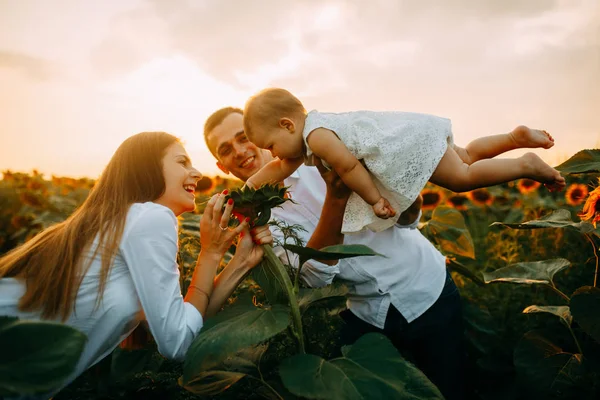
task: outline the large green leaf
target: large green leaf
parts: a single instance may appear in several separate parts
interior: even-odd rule
[[[316,302],[338,297],[344,297],[348,292],[348,288],[343,284],[337,282],[330,285],[320,288],[315,289],[301,288],[299,292],[298,301],[299,307],[303,313],[309,306]]]
[[[230,371],[212,370],[198,373],[193,379],[185,383],[181,377],[179,382],[182,387],[191,392],[198,395],[209,396],[215,396],[226,390],[241,379],[247,375],[245,373]]]
[[[376,252],[367,246],[363,245],[337,245],[325,247],[319,250],[308,247],[298,246],[297,245],[285,244],[283,247],[288,250],[299,255],[301,264],[311,259],[322,260],[333,260],[356,257],[359,256],[384,256]]]
[[[583,398],[576,395],[582,390],[586,390],[582,382],[585,378],[585,369],[582,364],[583,358],[582,354],[574,354],[565,351],[547,338],[547,333],[539,331],[531,331],[526,333],[516,347],[514,353],[514,362],[520,383],[528,391],[543,396],[539,398],[559,397],[576,398]]]
[[[467,257],[474,259],[475,257],[473,240],[467,227],[464,218],[460,212],[452,207],[444,206],[439,206],[434,209],[431,219],[422,226],[421,231],[429,240],[435,243],[439,246],[443,253],[457,255]]]
[[[596,149],[587,149],[578,152],[572,157],[555,168],[565,174],[578,174],[594,172],[600,172],[600,150]]]
[[[214,396],[226,390],[238,381],[249,374],[252,371],[256,371],[261,359],[268,347],[265,343],[257,346],[248,347],[225,359],[219,367],[213,370],[200,372],[190,381],[185,384],[183,382],[183,377],[180,377],[179,384],[187,390],[198,395]]]
[[[541,306],[533,305],[524,309],[522,313],[547,313],[555,315],[559,317],[563,323],[567,326],[571,326],[573,318],[571,314],[569,306]]]
[[[290,322],[289,308],[283,305],[274,305],[269,308],[258,308],[249,303],[235,305],[220,313],[215,317],[207,320],[201,332],[191,345],[185,358],[183,374],[183,384],[186,385],[194,379],[202,372],[213,368],[229,356],[234,354],[243,348],[257,344],[266,340],[286,329]]]
[[[61,385],[71,374],[76,366],[87,339],[85,335],[75,329],[63,324],[41,321],[19,321],[3,319],[0,325],[0,393],[15,393],[26,394],[49,391]]]
[[[570,302],[571,307],[571,311],[575,320],[584,331],[600,343],[600,289],[596,287],[586,286],[578,289],[573,295]]]
[[[404,359],[385,336],[375,333],[363,335],[354,345],[343,348],[343,357],[327,361],[317,356],[308,354],[298,355],[285,359],[280,366],[280,374],[285,387],[296,396],[313,399],[443,399],[442,395],[423,373]]]
[[[484,272],[483,275],[485,283],[505,282],[525,284],[553,284],[553,278],[555,274],[571,264],[568,260],[561,258],[532,262],[522,262],[509,265],[491,272]]]
[[[523,223],[515,223],[511,224],[500,222],[494,222],[489,226],[504,226],[513,229],[533,229],[556,228],[569,228],[574,229],[583,233],[588,233],[593,231],[594,229],[593,225],[585,221],[579,222],[575,222],[572,220],[570,211],[563,209],[559,209],[537,220],[528,221]]]

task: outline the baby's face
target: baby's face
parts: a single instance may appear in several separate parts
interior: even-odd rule
[[[271,128],[265,128],[257,131],[252,139],[252,141],[256,146],[270,151],[273,156],[281,159],[285,159],[302,157],[304,152],[303,147],[303,143],[302,132],[297,131],[292,123],[291,129],[289,126],[279,126]]]

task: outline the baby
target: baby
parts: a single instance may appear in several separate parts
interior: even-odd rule
[[[306,112],[301,102],[289,91],[273,88],[261,91],[246,102],[244,113],[244,129],[249,140],[259,147],[269,150],[275,158],[247,181],[249,187],[258,187],[266,183],[280,182],[291,175],[301,164],[313,165],[316,156],[327,166],[334,169],[353,192],[345,211],[342,233],[353,233],[366,228],[376,231],[386,229],[396,223],[392,217],[408,208],[428,181],[455,192],[462,192],[503,183],[520,178],[528,178],[544,183],[550,191],[561,190],[565,187],[565,180],[558,172],[533,153],[510,159],[491,159],[497,155],[517,148],[551,148],[555,140],[545,131],[519,126],[509,133],[483,137],[475,140],[463,148],[454,145],[450,120],[432,115],[403,112],[380,112],[362,111],[342,113],[320,113],[316,111]]]

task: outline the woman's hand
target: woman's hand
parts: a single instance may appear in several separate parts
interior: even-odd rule
[[[221,211],[225,200],[225,196],[228,192],[226,189],[224,192],[214,195],[208,202],[200,223],[200,235],[201,251],[206,254],[208,253],[216,255],[220,259],[230,246],[234,238],[248,227],[248,219],[241,221],[237,227],[233,228],[228,227],[231,214],[234,204],[232,199],[229,200],[223,211]]]
[[[273,242],[273,238],[267,225],[256,227],[250,231],[246,227],[240,234],[240,238],[236,249],[235,258],[239,260],[241,265],[247,268],[253,268],[262,260],[264,253],[263,249],[261,245],[266,244],[270,244]]]

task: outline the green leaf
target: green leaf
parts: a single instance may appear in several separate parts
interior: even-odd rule
[[[337,297],[344,297],[348,292],[348,287],[340,283],[333,283],[333,284],[320,288],[315,289],[301,288],[299,292],[298,300],[299,306],[302,312],[306,311],[308,307],[316,302]]]
[[[117,347],[113,352],[111,358],[111,368],[110,373],[113,380],[121,380],[132,376],[138,373],[149,370],[148,365],[152,361],[155,351],[153,348],[147,348],[131,350],[127,350]],[[157,362],[157,367],[160,366]]]
[[[216,317],[207,320],[203,328],[191,345],[185,358],[183,374],[183,382],[185,386],[194,379],[202,372],[212,368],[229,356],[244,348],[264,341],[286,329],[290,323],[289,308],[282,305],[275,305],[270,308],[257,308],[250,304],[237,304],[219,313]]]
[[[6,327],[18,321],[20,320],[16,317],[4,316],[0,316],[0,331]]]
[[[363,245],[340,245],[328,246],[318,250],[312,248],[288,244],[285,244],[283,247],[288,250],[299,255],[302,264],[310,259],[323,260],[333,260],[356,257],[359,256],[384,256],[376,252],[367,246]]]
[[[600,307],[600,288],[586,286],[578,289],[573,295],[570,302],[571,310],[573,317],[582,329],[585,332],[600,343],[600,317],[599,313]]]
[[[569,306],[541,306],[533,305],[524,309],[522,313],[549,313],[558,316],[565,325],[569,327],[571,326],[573,318],[571,314]]]
[[[464,219],[460,211],[448,206],[437,206],[432,213],[432,218],[422,226],[421,231],[429,240],[435,243],[439,246],[443,253],[467,257],[474,259],[475,255],[473,241]]]
[[[491,272],[484,272],[483,275],[485,283],[504,282],[526,284],[553,284],[553,278],[555,274],[571,264],[568,260],[561,258],[532,262],[522,262],[509,265]]]
[[[312,399],[422,399],[444,399],[439,391],[422,372],[401,357],[398,351],[385,336],[375,333],[370,333],[363,336],[353,345],[344,348],[344,356],[328,361],[317,356],[308,354],[298,355],[285,359],[280,366],[280,374],[285,387],[296,396]]]
[[[27,394],[50,391],[61,385],[72,373],[76,366],[87,339],[84,334],[66,325],[42,321],[17,321],[9,322],[3,318],[0,330],[0,391],[9,391],[14,393]]]
[[[258,266],[252,269],[251,275],[253,280],[261,287],[266,297],[269,304],[287,304],[289,300],[286,291],[284,290],[285,286],[284,282],[280,279],[279,275],[275,274],[267,259],[263,259]]]
[[[537,331],[531,331],[526,333],[516,347],[514,353],[514,364],[520,381],[529,391],[543,395],[539,398],[548,398],[566,394],[575,398],[583,398],[575,395],[581,385],[579,381],[585,376],[585,370],[582,365],[583,355],[563,351],[563,349],[551,342],[544,333]]]
[[[479,271],[472,271],[470,268],[454,259],[449,259],[449,263],[446,267],[451,271],[456,272],[468,278],[475,283],[481,286],[485,286],[485,282],[483,280]]]
[[[600,172],[600,150],[596,149],[587,149],[578,152],[572,157],[555,168],[565,174],[578,174],[594,172]]]
[[[261,359],[268,348],[268,344],[264,343],[259,345],[243,348],[235,354],[225,359],[222,364],[225,370],[238,372],[249,373],[250,371],[257,370]]]
[[[200,373],[190,381],[186,383],[182,383],[184,379],[180,378],[179,384],[184,388],[194,394],[206,396],[215,396],[226,390],[248,374],[238,372],[214,370]]]
[[[517,223],[511,224],[500,222],[494,222],[489,226],[504,226],[513,229],[533,229],[556,228],[571,228],[583,233],[588,233],[594,230],[593,225],[585,221],[579,222],[574,222],[571,218],[571,212],[565,209],[559,209],[537,220],[528,221],[523,223]]]

